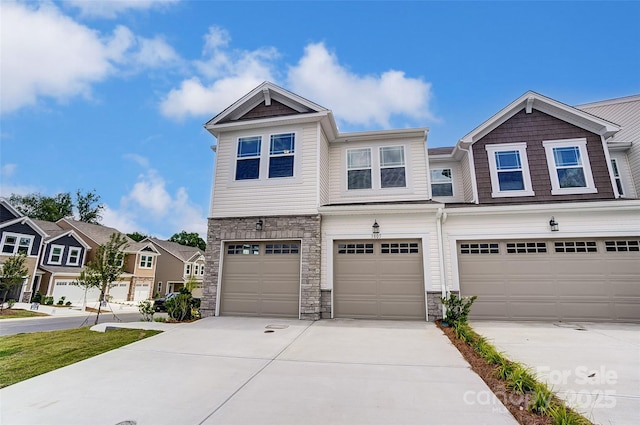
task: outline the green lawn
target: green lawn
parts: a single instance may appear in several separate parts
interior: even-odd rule
[[[104,333],[92,331],[87,327],[75,329],[24,334],[0,337],[0,388],[2,388],[33,377],[80,361],[159,333],[159,331],[132,329],[122,329],[112,330]]]
[[[37,312],[29,310],[13,309],[6,309],[5,307],[0,315],[0,319],[26,318],[32,317],[43,316],[47,316],[47,314]]]

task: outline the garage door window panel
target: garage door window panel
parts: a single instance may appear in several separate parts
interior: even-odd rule
[[[506,252],[509,254],[520,254],[543,253],[547,253],[547,247],[545,242],[508,242],[506,245]]]
[[[299,254],[299,244],[266,244],[265,249],[265,255],[284,254]]]
[[[419,254],[419,243],[381,243],[381,254]]]
[[[374,252],[373,243],[346,243],[344,244],[338,244],[338,254],[373,254]]]
[[[605,248],[607,252],[640,252],[640,240],[620,240],[616,241],[605,241]]]
[[[235,244],[233,245],[229,245],[227,249],[227,254],[232,255],[260,255],[260,245],[256,244]]]
[[[596,241],[560,241],[554,243],[555,251],[557,253],[594,253],[598,252],[597,245]]]
[[[460,246],[460,254],[500,254],[499,244],[497,243],[462,243]]]

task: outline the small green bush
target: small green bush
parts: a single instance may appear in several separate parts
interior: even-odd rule
[[[31,302],[34,303],[32,302],[38,303],[42,303],[42,294],[39,292],[35,292],[32,296]]]
[[[58,305],[62,306],[64,303],[66,298],[67,297],[63,296],[59,299],[61,300],[58,300],[57,305]]]
[[[47,305],[53,305],[54,303],[54,298],[51,296],[49,296],[44,298],[44,304]]]
[[[524,394],[530,391],[533,391],[535,386],[535,380],[529,372],[525,367],[521,365],[516,365],[513,369],[507,379],[506,384],[507,387],[520,394]]]
[[[496,377],[501,380],[506,381],[512,373],[515,368],[518,365],[503,358],[497,366],[496,371]]]
[[[569,409],[563,404],[553,404],[548,410],[549,415],[553,421],[553,425],[591,425],[590,421],[580,415]]]
[[[166,318],[164,317],[157,317],[152,320],[155,322],[166,322]]]
[[[446,308],[445,321],[454,326],[460,323],[464,324],[467,323],[471,307],[473,303],[477,298],[477,296],[467,297],[458,297],[455,293],[451,293],[445,298],[441,297],[440,299],[442,303]]]
[[[149,322],[153,321],[153,316],[155,312],[154,306],[152,302],[149,300],[145,300],[143,301],[142,301],[138,304],[138,308],[141,315],[143,316],[142,321]]]
[[[10,309],[15,305],[16,301],[15,299],[10,299],[8,300],[7,301],[7,308]]]
[[[190,319],[191,309],[191,304],[192,296],[189,294],[180,292],[180,294],[170,299],[165,301],[165,306],[168,314],[170,318],[176,321],[182,321]]]
[[[71,306],[72,304],[72,302],[71,301],[67,301],[65,304],[65,306]]]
[[[540,383],[536,383],[532,392],[530,402],[529,400],[528,410],[535,413],[543,415],[547,415],[550,411],[551,405],[553,398],[553,393],[545,385]]]

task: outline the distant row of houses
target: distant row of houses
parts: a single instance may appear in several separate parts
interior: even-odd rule
[[[86,291],[74,283],[87,263],[92,260],[97,247],[107,242],[113,233],[123,233],[113,228],[64,218],[54,222],[32,219],[20,213],[6,199],[0,198],[0,264],[10,257],[19,253],[26,254],[28,273],[22,285],[13,288],[6,298],[28,303],[37,291],[43,296],[53,297],[55,302],[62,298],[75,304],[98,301],[99,291]],[[194,296],[201,297],[201,286],[205,271],[205,255],[200,249],[150,237],[138,242],[125,236],[127,240],[124,274],[108,291],[108,300],[116,302],[137,302],[178,290],[190,279],[195,279],[199,284],[194,291]]]

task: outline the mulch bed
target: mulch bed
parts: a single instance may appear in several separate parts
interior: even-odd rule
[[[497,378],[495,374],[496,366],[487,364],[485,360],[477,354],[473,348],[457,338],[451,327],[442,327],[438,320],[436,324],[450,340],[470,365],[473,371],[481,378],[521,425],[550,425],[553,423],[551,418],[533,413],[527,410],[528,397],[524,395],[516,393],[507,388],[504,382]]]

